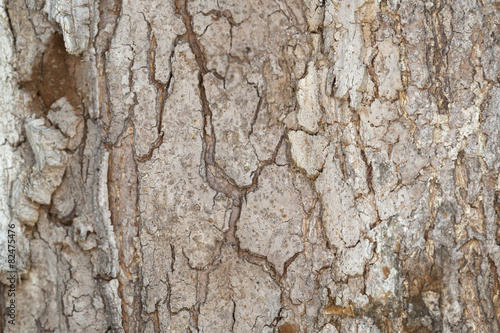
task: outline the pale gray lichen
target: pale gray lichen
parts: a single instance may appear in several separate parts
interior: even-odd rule
[[[25,192],[26,196],[35,202],[46,205],[50,203],[52,194],[61,183],[65,171],[68,158],[64,149],[67,147],[68,139],[63,136],[60,131],[46,126],[43,119],[32,119],[26,123],[25,127],[28,140],[35,157],[36,163],[32,170],[25,188]]]
[[[30,200],[23,192],[24,182],[26,176],[20,175],[18,179],[14,183],[12,191],[12,195],[11,206],[13,208],[14,216],[25,224],[29,226],[33,226],[38,220],[39,214],[39,204]]]
[[[366,48],[364,43],[361,24],[357,24],[356,13],[359,8],[363,5],[364,0],[349,1],[344,1],[339,4],[335,4],[331,1],[326,6],[324,23],[326,31],[328,32],[325,43],[343,52],[336,52],[334,68],[334,72],[337,79],[335,97],[339,99],[350,99],[350,106],[358,111],[361,107],[361,100],[366,87],[368,75],[366,67],[363,63],[363,58],[366,52]]]
[[[73,150],[78,147],[83,137],[85,124],[82,116],[77,115],[72,105],[68,101],[65,96],[53,103],[51,106],[47,116],[51,123],[57,126],[68,139],[67,149]]]
[[[314,177],[318,176],[324,164],[327,153],[326,148],[329,142],[326,138],[320,135],[310,135],[302,131],[289,131],[288,136],[291,146],[291,154],[293,159],[297,166],[305,170],[308,177]]]
[[[75,200],[73,196],[72,189],[70,182],[67,175],[63,177],[62,182],[53,194],[51,199],[52,205],[50,211],[56,217],[62,221],[66,221],[73,211],[76,205]]]
[[[78,55],[86,50],[88,46],[90,38],[90,18],[92,5],[89,0],[46,0],[44,10],[47,12],[49,19],[54,20],[60,25],[63,35],[67,53]]]
[[[321,108],[319,102],[319,88],[318,90],[319,81],[322,78],[319,74],[313,62],[308,63],[308,73],[304,78],[298,81],[297,101],[299,105],[297,116],[298,125],[302,127],[306,131],[310,133],[316,133],[319,128],[319,121],[321,120],[322,114]]]

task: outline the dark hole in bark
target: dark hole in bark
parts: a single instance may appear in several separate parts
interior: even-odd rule
[[[31,107],[35,114],[40,117],[47,113],[50,106],[59,99],[65,96],[75,109],[81,104],[78,96],[76,90],[75,74],[77,70],[77,65],[80,61],[78,57],[67,53],[64,44],[63,36],[58,33],[54,33],[47,43],[44,51],[40,53],[33,64],[32,75],[29,81],[25,81],[20,83],[21,88],[32,92],[33,98]]]
[[[73,74],[75,62],[78,61],[78,57],[71,55],[66,52],[62,35],[55,33],[52,37],[43,56],[42,71],[39,88],[39,93],[46,107],[50,107],[54,102],[63,97],[66,96],[69,102],[75,107],[77,107],[77,97],[75,89],[75,82]]]

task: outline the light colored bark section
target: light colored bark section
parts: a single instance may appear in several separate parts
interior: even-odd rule
[[[417,2],[383,1],[257,1],[77,1],[2,1],[0,8],[0,148],[3,158],[0,164],[0,248],[6,249],[8,224],[16,225],[17,266],[21,279],[17,286],[17,327],[2,323],[3,331],[107,332],[492,332],[499,331],[500,269],[500,115],[498,6],[491,1]],[[8,269],[6,251],[0,251],[0,272],[4,283]],[[3,286],[2,302],[8,302],[7,288]]]
[[[61,27],[61,31],[63,35],[67,51],[71,54],[79,54],[87,50],[90,40],[90,22],[92,7],[92,2],[87,0],[49,0],[43,5],[43,1],[37,0],[26,1],[32,9],[39,9],[43,6],[43,11],[47,13],[49,20],[54,20]]]
[[[0,4],[0,84],[0,88],[2,92],[0,96],[0,111],[2,116],[0,118],[0,150],[2,157],[0,164],[0,233],[0,246],[3,250],[0,254],[0,270],[2,282],[7,283],[5,271],[10,270],[8,259],[8,235],[9,225],[16,224],[11,230],[20,236],[18,241],[24,245],[17,254],[18,256],[18,266],[20,270],[25,270],[28,263],[27,253],[29,250],[29,245],[23,236],[22,227],[18,221],[14,220],[10,199],[13,184],[15,180],[23,162],[23,158],[17,148],[22,140],[22,118],[25,114],[22,111],[16,114],[17,105],[20,94],[16,87],[17,76],[15,71],[16,55],[13,46],[13,36],[9,26],[9,20],[5,8],[6,4],[2,1]],[[33,217],[27,218],[33,220]]]

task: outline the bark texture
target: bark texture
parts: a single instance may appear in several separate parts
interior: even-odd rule
[[[492,0],[435,0],[429,1],[365,0],[0,0],[0,267],[2,332],[323,332],[500,332],[500,3]],[[8,228],[16,225],[16,326],[8,324]]]

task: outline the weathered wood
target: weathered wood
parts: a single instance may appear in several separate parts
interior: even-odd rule
[[[500,332],[500,14],[499,4],[490,0],[422,1],[314,0],[133,0],[0,0],[0,276],[1,330],[5,332],[471,332]],[[12,269],[19,273],[14,297],[10,292]],[[8,305],[15,299],[15,326],[10,323]],[[15,266],[8,252],[9,240],[15,238]]]

